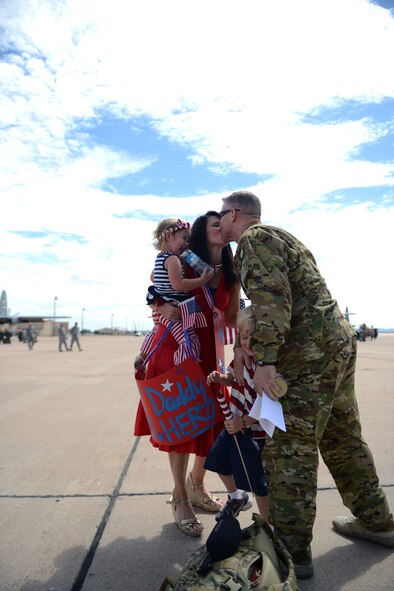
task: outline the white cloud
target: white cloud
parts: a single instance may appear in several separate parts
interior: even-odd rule
[[[204,196],[186,195],[184,199],[160,198],[154,195],[112,195],[99,188],[115,179],[149,169],[156,159],[92,141],[88,131],[109,112],[125,121],[133,115],[144,115],[162,135],[191,149],[191,159],[213,169],[271,175],[270,179],[254,187],[263,202],[264,219],[292,230],[305,242],[309,242],[342,306],[355,307],[363,322],[373,310],[372,324],[394,325],[394,318],[388,295],[392,286],[385,259],[391,247],[388,238],[393,219],[390,194],[383,209],[366,204],[346,206],[346,200],[337,200],[336,206],[324,203],[325,194],[350,187],[393,186],[394,159],[356,160],[361,148],[392,132],[392,114],[382,123],[363,115],[317,124],[323,108],[346,106],[348,99],[364,105],[394,96],[394,79],[391,74],[394,51],[394,22],[389,12],[363,0],[308,0],[276,2],[221,0],[216,2],[150,1],[141,3],[68,0],[59,4],[50,0],[4,1],[0,8],[4,31],[0,44],[5,61],[0,66],[1,93],[0,170],[3,205],[0,226],[2,241],[2,279],[12,307],[27,309],[25,285],[29,285],[29,311],[50,312],[54,295],[59,296],[59,305],[78,318],[79,309],[86,307],[86,326],[108,324],[112,312],[123,319],[147,319],[144,297],[147,280],[155,255],[150,242],[154,221],[116,217],[141,209],[159,216],[179,215],[191,219],[214,206],[220,208],[220,196],[206,187]],[[15,230],[79,234],[86,242],[81,244],[56,238],[26,238],[11,233]],[[373,283],[358,284],[366,270],[379,278],[381,288],[378,295]],[[41,257],[42,263],[32,265],[26,255]],[[45,262],[52,256],[60,261],[56,266]]]

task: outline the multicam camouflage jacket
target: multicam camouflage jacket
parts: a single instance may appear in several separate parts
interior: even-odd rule
[[[336,301],[332,297],[318,268],[312,253],[297,239],[285,230],[260,224],[249,227],[242,236],[239,242],[235,257],[236,271],[245,292],[250,299],[256,318],[256,327],[251,339],[251,347],[255,354],[257,360],[276,363],[280,365],[305,362],[322,357],[325,352],[338,349],[341,343],[346,341],[354,335],[354,331],[341,314]]]

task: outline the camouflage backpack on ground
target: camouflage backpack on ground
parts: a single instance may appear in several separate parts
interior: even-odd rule
[[[289,553],[280,541],[274,541],[270,527],[266,524],[259,514],[253,513],[253,524],[242,530],[242,540],[234,554],[222,560],[212,562],[205,544],[193,553],[182,570],[176,582],[166,578],[160,587],[160,591],[252,591],[297,591],[297,586],[293,563]],[[286,579],[281,575],[284,570]]]

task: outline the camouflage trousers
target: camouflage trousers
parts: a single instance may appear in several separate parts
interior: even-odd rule
[[[393,527],[393,518],[389,509],[384,491],[380,487],[372,455],[361,434],[361,427],[354,387],[356,356],[356,338],[344,342],[337,351],[324,354],[322,358],[303,364],[282,364],[278,369],[288,381],[288,394],[281,399],[285,415],[287,433],[276,429],[272,439],[268,438],[262,456],[269,487],[271,517],[276,536],[281,538],[298,564],[305,564],[311,561],[310,546],[316,511],[317,477],[319,450],[334,479],[345,506],[368,528],[376,531]]]

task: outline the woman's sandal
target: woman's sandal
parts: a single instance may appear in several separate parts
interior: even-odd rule
[[[186,483],[187,490],[190,501],[193,505],[199,507],[208,512],[216,512],[220,511],[223,507],[223,502],[221,499],[213,497],[213,495],[204,492],[204,484],[196,485],[193,481],[192,475],[193,474],[189,473]]]
[[[180,530],[186,535],[194,537],[200,537],[203,532],[203,525],[201,521],[195,516],[191,518],[184,519],[180,519],[177,509],[179,505],[191,503],[189,499],[181,500],[174,499],[172,495],[170,500],[165,502],[171,505],[172,510],[175,523]],[[202,528],[198,530],[193,528],[198,525]]]

